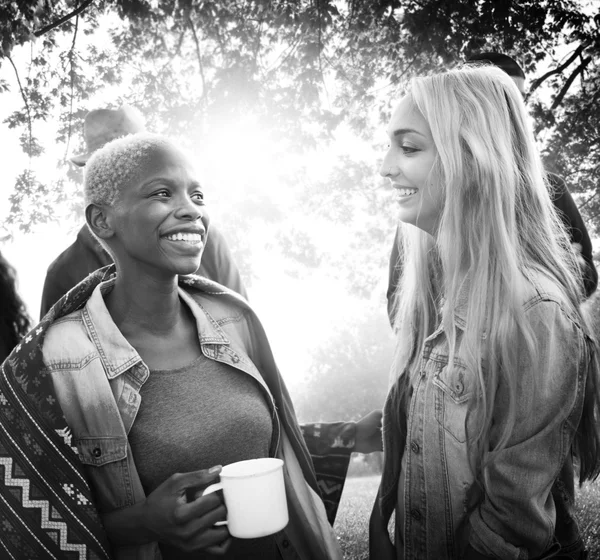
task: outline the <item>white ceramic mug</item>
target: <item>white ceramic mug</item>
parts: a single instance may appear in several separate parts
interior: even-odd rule
[[[287,525],[289,520],[283,475],[283,460],[275,458],[261,458],[237,462],[224,466],[220,474],[220,482],[209,486],[204,490],[203,495],[222,489],[227,510],[227,523],[230,534],[238,538],[257,538],[276,533],[281,530]]]

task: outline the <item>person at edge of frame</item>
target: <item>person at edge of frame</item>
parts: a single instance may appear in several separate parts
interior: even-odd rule
[[[22,299],[17,288],[17,275],[13,266],[8,262],[4,256],[0,252],[0,362],[1,364],[30,328],[31,320],[27,312],[25,304]]]

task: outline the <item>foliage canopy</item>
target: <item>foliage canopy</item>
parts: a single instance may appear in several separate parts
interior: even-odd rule
[[[48,219],[52,206],[74,192],[81,175],[65,162],[81,129],[83,118],[101,94],[113,104],[130,103],[146,114],[151,128],[205,145],[225,123],[253,114],[255,128],[271,131],[287,149],[299,151],[320,146],[345,124],[371,143],[396,98],[412,75],[448,67],[479,51],[496,50],[513,55],[521,64],[530,78],[529,100],[549,167],[566,177],[573,192],[584,193],[584,206],[593,228],[599,219],[600,119],[597,108],[600,91],[600,15],[588,0],[521,0],[516,2],[484,0],[120,0],[21,0],[5,2],[0,9],[0,66],[12,65],[23,104],[5,120],[9,127],[19,130],[23,150],[34,160],[45,151],[37,133],[42,122],[54,122],[57,144],[65,147],[65,159],[61,163],[64,178],[48,184],[30,168],[19,175],[6,228],[25,228]],[[13,55],[24,44],[32,44],[29,61],[17,62]],[[47,203],[25,210],[27,200],[42,196]],[[315,186],[301,181],[300,195],[315,194]],[[342,189],[355,179],[350,175],[334,182]],[[341,211],[332,195],[328,213]],[[0,82],[0,96],[10,87],[6,80]]]

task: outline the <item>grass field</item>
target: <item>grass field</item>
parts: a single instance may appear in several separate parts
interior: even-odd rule
[[[368,560],[368,521],[379,482],[380,476],[364,476],[362,477],[351,477],[347,479],[335,524],[335,529],[340,541],[345,560]],[[586,484],[577,494],[577,514],[580,527],[590,553],[589,560],[600,560],[600,481],[593,484]]]

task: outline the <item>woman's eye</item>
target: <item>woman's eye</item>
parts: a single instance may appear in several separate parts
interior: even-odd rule
[[[160,198],[166,198],[170,196],[170,195],[169,191],[165,190],[161,190],[154,193],[152,195]]]
[[[417,148],[411,146],[403,145],[402,144],[401,149],[405,154],[411,154],[416,152],[419,151]]]
[[[204,201],[204,194],[201,192],[196,192],[192,194],[192,198],[194,201],[203,203]]]

